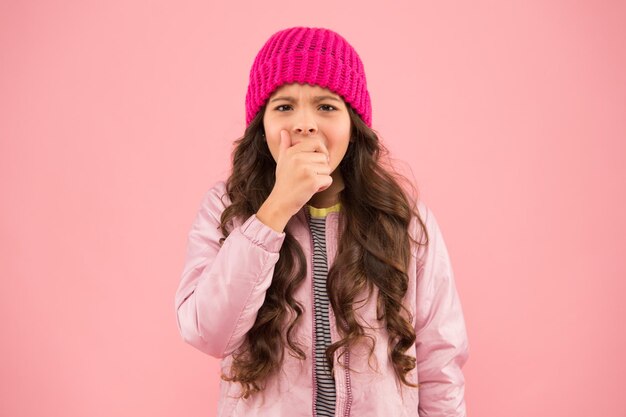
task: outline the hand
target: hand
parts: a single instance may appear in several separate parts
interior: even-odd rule
[[[289,214],[294,215],[309,201],[314,194],[328,188],[332,182],[331,171],[329,163],[329,152],[320,139],[314,138],[306,138],[294,145],[288,130],[281,130],[276,172],[276,181],[270,196],[282,206]]]

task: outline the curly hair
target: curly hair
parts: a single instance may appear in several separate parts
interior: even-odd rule
[[[327,277],[327,291],[342,339],[330,345],[325,353],[332,371],[334,353],[343,346],[348,349],[364,337],[371,341],[370,358],[373,353],[375,341],[364,330],[357,320],[354,307],[358,295],[365,291],[371,294],[374,286],[378,288],[377,307],[377,319],[384,321],[389,337],[388,351],[397,377],[406,385],[416,387],[405,377],[416,365],[416,358],[405,353],[416,341],[411,315],[401,302],[408,289],[408,268],[411,254],[410,243],[416,243],[407,231],[412,217],[416,217],[428,242],[425,225],[401,184],[414,188],[405,178],[383,162],[382,157],[389,153],[380,142],[375,131],[367,126],[347,102],[351,123],[351,141],[344,157],[339,166],[345,185],[339,196],[342,209],[337,255]],[[292,337],[303,313],[303,307],[294,297],[295,291],[306,278],[306,258],[297,240],[285,228],[285,238],[273,274],[272,282],[252,327],[246,335],[244,343],[234,353],[229,375],[222,374],[222,380],[242,383],[241,397],[248,398],[251,394],[263,390],[265,381],[282,365],[285,347],[297,358],[306,359],[303,348]],[[229,234],[228,225],[234,217],[245,219],[257,212],[272,190],[275,182],[276,163],[271,154],[264,137],[262,120],[267,106],[263,106],[245,130],[244,135],[234,142],[232,171],[226,183],[226,191],[231,203],[221,214],[222,243]]]

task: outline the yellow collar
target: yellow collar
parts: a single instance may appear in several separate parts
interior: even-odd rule
[[[327,214],[331,212],[337,212],[341,210],[341,203],[336,203],[336,204],[330,207],[324,208],[317,208],[307,204],[307,207],[312,218],[313,217],[326,217]]]

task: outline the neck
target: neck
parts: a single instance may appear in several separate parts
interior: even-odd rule
[[[333,206],[339,202],[339,194],[344,188],[344,184],[342,176],[338,167],[331,175],[333,181],[329,188],[313,195],[307,203],[312,206],[318,208],[327,208]]]

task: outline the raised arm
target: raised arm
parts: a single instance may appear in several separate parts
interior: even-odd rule
[[[454,275],[446,245],[434,214],[422,204],[425,214],[425,222],[429,236],[429,244],[424,253],[417,279],[416,352],[418,374],[420,386],[419,391],[419,408],[418,413],[420,417],[466,417],[466,409],[464,395],[464,376],[461,369],[469,357],[469,346],[461,303],[456,289]]]
[[[253,215],[232,231],[220,248],[219,241],[223,236],[219,228],[221,211],[226,207],[220,198],[225,191],[224,183],[220,182],[205,194],[188,236],[187,251],[182,277],[175,296],[175,305],[178,329],[184,341],[213,357],[222,358],[230,354],[241,345],[248,330],[252,327],[272,280],[273,273],[285,235],[270,228]]]

